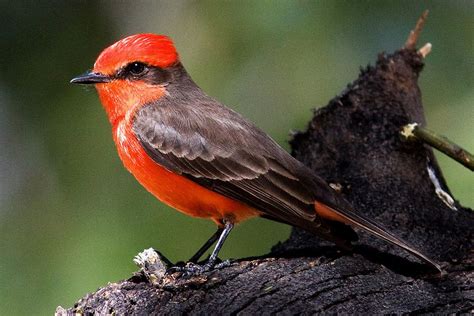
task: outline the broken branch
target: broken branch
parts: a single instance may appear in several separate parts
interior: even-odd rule
[[[425,10],[422,14],[418,20],[416,25],[414,29],[410,31],[410,33],[405,43],[403,48],[408,49],[415,49],[418,39],[419,35],[420,35],[424,25],[428,16],[429,10]]]
[[[401,133],[406,139],[414,138],[433,147],[447,155],[460,163],[472,171],[474,171],[474,156],[470,153],[445,137],[437,134],[434,132],[418,125],[417,123],[411,123],[403,126]]]

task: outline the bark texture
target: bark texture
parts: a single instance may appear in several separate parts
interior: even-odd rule
[[[436,193],[434,182],[439,181],[438,189],[450,194],[431,149],[421,143],[403,141],[399,134],[400,128],[408,123],[425,124],[420,90],[416,82],[423,65],[422,57],[411,45],[390,55],[380,54],[375,66],[362,69],[359,77],[325,107],[315,111],[306,131],[297,133],[291,141],[293,155],[337,188],[357,210],[376,220],[442,264],[446,272],[443,276],[428,274],[427,267],[416,262],[405,253],[363,233],[353,253],[347,254],[305,232],[294,229],[289,239],[273,248],[271,253],[262,257],[233,261],[230,266],[188,279],[164,277],[154,284],[150,283],[143,273],[138,273],[128,280],[110,284],[80,299],[71,309],[58,308],[57,313],[63,315],[75,313],[97,314],[256,314],[370,313],[465,313],[474,311],[474,264],[473,241],[474,213],[456,202],[449,204]]]

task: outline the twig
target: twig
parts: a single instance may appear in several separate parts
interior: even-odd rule
[[[474,171],[474,156],[470,153],[456,144],[446,138],[418,125],[417,123],[408,124],[403,127],[401,133],[406,139],[414,138],[419,140],[437,149],[460,163],[472,171]]]
[[[405,43],[404,48],[407,49],[415,49],[417,44],[418,38],[422,30],[428,15],[429,11],[425,10],[418,20],[414,30],[411,30],[409,35]]]

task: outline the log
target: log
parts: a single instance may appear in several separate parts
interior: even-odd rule
[[[359,240],[352,253],[341,252],[335,246],[295,228],[287,241],[274,246],[269,255],[232,261],[229,265],[189,279],[164,273],[168,263],[154,252],[150,260],[141,264],[145,267],[129,279],[104,286],[94,293],[88,294],[67,309],[57,307],[57,315],[88,314],[262,314],[367,313],[371,314],[430,313],[466,313],[474,311],[474,265],[473,238],[474,216],[472,210],[461,206],[452,196],[430,147],[419,141],[407,141],[400,135],[401,127],[413,122],[426,126],[418,81],[424,60],[431,47],[425,45],[420,51],[416,50],[417,38],[423,23],[419,23],[403,48],[391,54],[380,54],[375,65],[362,69],[358,78],[324,107],[315,111],[306,131],[296,133],[291,141],[292,154],[326,180],[344,196],[359,212],[374,219],[442,264],[445,274],[437,274],[402,251],[361,232]]]

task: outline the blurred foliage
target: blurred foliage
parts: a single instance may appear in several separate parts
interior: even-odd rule
[[[90,68],[101,50],[124,36],[140,32],[168,33],[175,41],[183,62],[193,77],[204,90],[248,117],[286,146],[289,129],[304,129],[311,116],[311,109],[324,105],[358,75],[359,67],[374,62],[377,52],[390,52],[402,46],[408,33],[423,10],[428,8],[431,12],[420,43],[429,41],[434,45],[420,79],[429,128],[447,136],[472,151],[474,147],[473,126],[474,112],[473,65],[474,1],[252,1],[214,1],[2,1],[0,18],[3,22],[0,45],[0,223],[0,315],[51,314],[57,305],[70,306],[77,299],[107,282],[128,277],[136,268],[130,259],[139,251],[152,245],[174,260],[186,260],[215,229],[212,223],[187,217],[159,203],[139,185],[122,167],[110,136],[110,127],[93,89],[71,86],[68,82],[74,76]],[[240,257],[264,254],[275,243],[288,237],[289,227],[263,220],[253,220],[239,226],[231,236],[222,253],[222,257]],[[445,157],[440,157],[440,162],[454,196],[467,206],[474,206],[474,178],[471,172]]]

